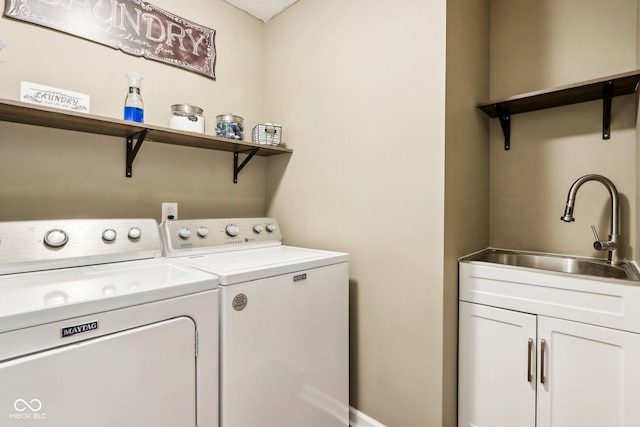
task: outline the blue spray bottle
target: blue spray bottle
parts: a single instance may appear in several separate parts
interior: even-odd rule
[[[140,91],[141,83],[143,76],[138,73],[132,72],[126,74],[129,84],[128,93],[125,100],[124,115],[124,120],[128,120],[143,123],[144,121],[144,105]]]

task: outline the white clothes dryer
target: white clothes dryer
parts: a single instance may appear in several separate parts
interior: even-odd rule
[[[349,425],[348,300],[348,254],[282,245],[282,234],[274,218],[242,218],[235,219],[173,220],[161,224],[166,257],[177,258],[186,265],[212,273],[218,277],[220,286],[220,427],[345,427]]]
[[[141,426],[167,427],[184,426],[217,427],[218,370],[217,279],[213,276],[161,257],[162,249],[157,223],[153,220],[61,220],[0,222],[0,418],[2,426],[92,427]]]

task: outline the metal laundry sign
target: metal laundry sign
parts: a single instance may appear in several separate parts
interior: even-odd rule
[[[215,80],[215,69],[216,53],[214,41],[215,37],[215,30],[199,25],[158,8],[141,0],[6,0],[4,16],[54,29],[109,46],[130,54],[169,64],[202,74]]]

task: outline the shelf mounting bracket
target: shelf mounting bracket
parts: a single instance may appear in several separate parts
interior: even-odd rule
[[[602,136],[603,140],[609,140],[611,131],[610,129],[611,119],[611,115],[613,92],[613,81],[608,81],[604,89],[603,98],[603,121]]]
[[[131,179],[132,175],[132,168],[133,162],[139,150],[147,135],[152,129],[144,129],[144,130],[136,134],[127,137],[126,142],[126,177]],[[133,140],[137,135],[137,141],[135,147],[133,144]]]
[[[511,132],[510,123],[510,113],[497,105],[495,105],[496,110],[498,115],[504,136],[504,150],[510,150],[510,130]]]
[[[251,149],[245,159],[238,165],[239,159],[239,152],[234,152],[234,171],[233,182],[236,183],[238,182],[238,174],[247,164],[259,150],[261,148],[254,148],[256,149]]]

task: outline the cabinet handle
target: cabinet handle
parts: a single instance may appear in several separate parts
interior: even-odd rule
[[[545,361],[546,357],[545,356],[547,349],[547,344],[546,342],[543,338],[541,341],[541,373],[540,380],[541,384],[546,384],[547,380],[546,376]]]
[[[527,379],[528,383],[533,381],[532,363],[533,359],[532,351],[533,353],[533,339],[529,338],[531,339],[528,339],[528,356],[527,375]]]

